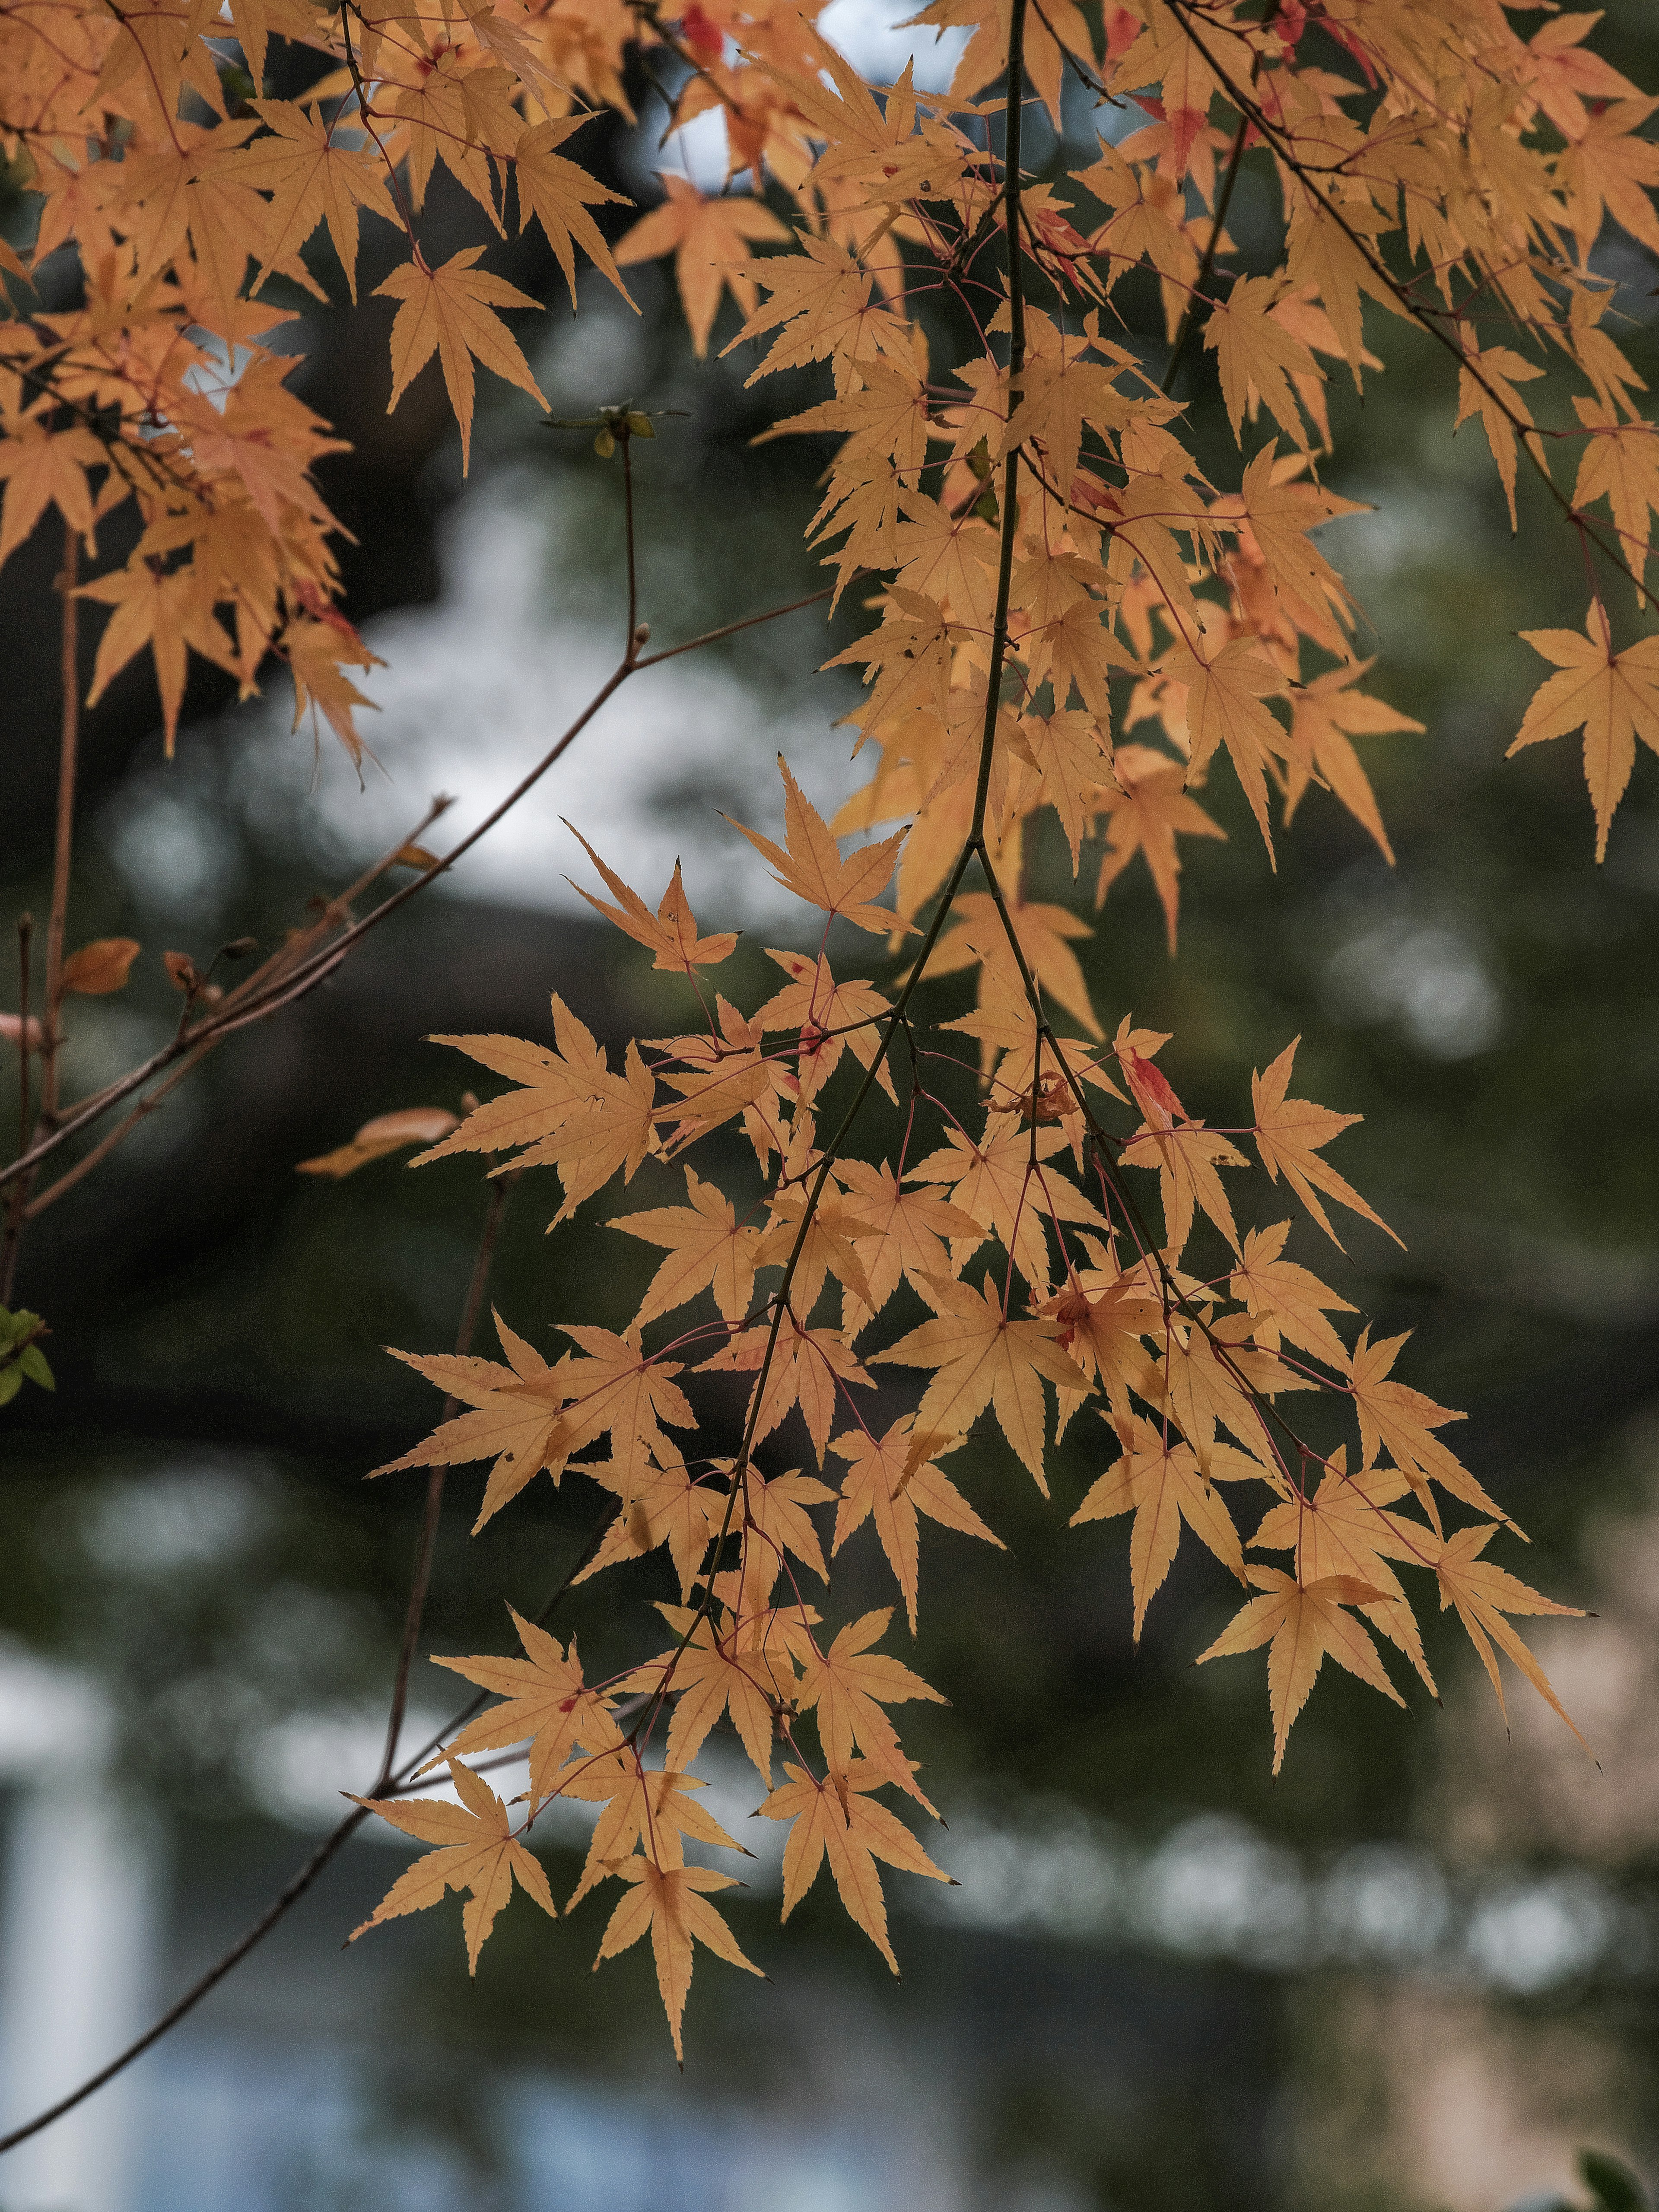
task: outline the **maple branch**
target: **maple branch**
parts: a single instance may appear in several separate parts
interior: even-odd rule
[[[1,2155],[48,2129],[119,2075],[185,2017],[245,1959],[307,1892],[348,1839],[369,1816],[368,1806],[357,1806],[346,1814],[250,1927],[153,2024],[102,2068],[53,2105],[0,2137]],[[418,1751],[404,1760],[388,1781],[399,1785],[410,1780],[426,1759],[487,1702],[489,1692],[481,1691]],[[594,1528],[583,1549],[535,1615],[534,1626],[544,1626],[597,1552],[609,1522],[609,1516]]]
[[[773,1303],[768,1336],[754,1384],[722,1522],[713,1540],[716,1559],[730,1531],[737,1498],[747,1473],[791,1287],[830,1172],[890,1052],[892,1042],[948,916],[964,873],[976,853],[989,874],[983,828],[995,735],[1017,523],[1015,496],[1019,450],[1014,447],[1005,461],[997,606],[972,828],[956,860],[917,957],[885,1021],[884,1032],[833,1138],[824,1150],[804,1200],[801,1216]],[[1024,95],[1024,29],[1027,0],[1013,0],[1008,50],[1004,189],[1011,323],[1009,420],[1017,410],[1025,344],[1024,298],[1019,270],[1020,128]],[[712,1568],[698,1606],[670,1656],[649,1708],[628,1738],[631,1744],[653,1725],[670,1690],[678,1663],[714,1603]]]
[[[836,586],[827,586],[805,597],[701,634],[685,643],[635,658],[634,671],[639,672],[814,605],[831,597]],[[854,576],[864,572],[853,571]]]
[[[1374,276],[1398,303],[1404,315],[1449,353],[1515,431],[1528,463],[1565,519],[1583,534],[1633,586],[1649,608],[1659,613],[1659,599],[1616,549],[1607,544],[1595,525],[1576,507],[1572,499],[1556,484],[1536,445],[1541,433],[1518,414],[1461,343],[1443,327],[1443,317],[1458,321],[1456,311],[1426,307],[1418,301],[1410,286],[1397,280],[1361,232],[1356,229],[1315,179],[1315,173],[1291,150],[1291,133],[1273,122],[1211,52],[1191,23],[1191,0],[1168,0],[1185,36],[1207,64],[1241,114],[1252,122],[1323,214],[1337,226]]]
[[[56,1114],[58,1094],[61,1003],[63,996],[63,957],[70,876],[79,734],[78,602],[75,595],[77,583],[79,540],[72,525],[65,518],[64,568],[57,585],[62,597],[60,665],[61,706],[59,778],[57,799],[52,887],[46,946],[46,1029],[43,1041],[40,1115],[48,1124]]]
[[[53,1130],[38,1139],[26,1155],[0,1170],[0,1188],[28,1173],[63,1143],[180,1060],[185,1054],[212,1044],[303,997],[325,980],[362,938],[459,861],[524,798],[628,678],[641,670],[816,603],[829,596],[829,588],[706,632],[675,647],[647,657],[637,649],[648,641],[645,625],[640,624],[621,663],[550,749],[484,819],[452,849],[349,928],[335,944],[311,955],[260,995],[253,995],[257,977],[140,1065],[82,1104]],[[394,853],[376,871],[391,866]],[[42,1198],[58,1195],[58,1185]]]
[[[20,1007],[18,1040],[20,1073],[19,1137],[18,1158],[21,1158],[28,1150],[31,1131],[31,1054],[29,1006],[33,915],[26,911],[19,916],[17,925],[20,980]],[[0,1309],[9,1304],[21,1223],[22,1200],[27,1187],[20,1182],[9,1201],[3,1248],[0,1251]]]
[[[1241,112],[1210,234],[1172,346],[1170,358],[1159,389],[1166,396],[1170,393],[1194,327],[1206,285],[1210,281],[1241,164],[1251,121]]]

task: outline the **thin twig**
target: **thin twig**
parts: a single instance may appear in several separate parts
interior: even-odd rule
[[[1208,240],[1171,348],[1170,358],[1159,389],[1166,397],[1170,392],[1194,326],[1200,305],[1208,303],[1203,296],[1211,277],[1250,126],[1249,117],[1241,113]]]
[[[18,1158],[21,1158],[27,1152],[31,1138],[30,994],[33,915],[27,911],[19,916],[17,926],[20,981],[19,1049],[20,1085]],[[0,1308],[9,1304],[21,1236],[27,1184],[20,1181],[8,1202],[3,1238],[0,1240]]]
[[[982,827],[996,731],[998,696],[1006,643],[1008,598],[1015,534],[1018,448],[1011,449],[1005,469],[999,593],[973,829],[958,854],[914,964],[885,1021],[882,1038],[833,1137],[826,1146],[804,1200],[802,1213],[772,1305],[768,1337],[754,1384],[722,1520],[712,1540],[716,1559],[730,1531],[738,1496],[744,1488],[791,1288],[830,1174],[887,1059],[912,994],[918,987],[970,861],[976,853],[987,866]],[[1023,44],[1026,0],[1014,0],[1009,39],[1005,181],[1011,329],[1009,419],[1018,404],[1018,380],[1024,366],[1024,295],[1018,262],[1020,120],[1024,94]],[[630,1745],[649,1730],[668,1695],[678,1663],[714,1604],[712,1571],[697,1607],[665,1666],[649,1706],[629,1736]]]
[[[431,1468],[390,1708],[380,1774],[368,1795],[380,1796],[392,1777],[407,1702],[408,1686],[430,1581],[439,1527],[446,1470],[441,1464]],[[462,1358],[471,1352],[507,1201],[517,1176],[495,1182],[491,1190],[457,1335],[456,1356]],[[440,1424],[453,1419],[459,1403],[452,1395],[446,1400]]]
[[[60,675],[61,696],[60,757],[56,817],[52,889],[46,943],[46,1020],[42,1054],[40,1119],[50,1126],[58,1102],[60,1027],[64,938],[71,869],[79,731],[78,602],[75,595],[77,583],[79,540],[72,526],[65,520],[64,568],[58,585],[62,596]]]
[[[61,1145],[199,1046],[216,1042],[305,996],[331,973],[362,938],[459,861],[524,798],[627,679],[640,670],[796,611],[829,595],[822,591],[702,634],[678,647],[647,657],[631,650],[545,756],[481,823],[451,850],[346,931],[334,944],[311,956],[264,995],[246,1000],[236,994],[151,1057],[67,1115],[56,1129],[38,1139],[24,1158],[0,1170],[0,1188],[33,1169]]]
[[[0,2155],[41,2133],[121,2073],[179,2022],[249,1954],[306,1893],[350,1836],[368,1819],[369,1808],[360,1806],[348,1813],[252,1925],[145,2031],[101,2069],[52,2106],[0,2138]],[[534,1616],[535,1626],[544,1626],[597,1551],[610,1522],[608,1516],[596,1526],[580,1555]],[[403,1762],[391,1780],[401,1784],[488,1700],[482,1691],[417,1752]]]

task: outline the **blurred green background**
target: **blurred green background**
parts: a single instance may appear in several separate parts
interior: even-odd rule
[[[1349,1260],[1322,1269],[1377,1332],[1414,1331],[1401,1372],[1441,1401],[1469,1409],[1458,1449],[1534,1543],[1507,1563],[1561,1598],[1595,1610],[1534,1638],[1600,1763],[1516,1685],[1508,1731],[1460,1635],[1425,1624],[1446,1709],[1323,1678],[1273,1780],[1262,1670],[1249,1662],[1194,1669],[1234,1601],[1208,1555],[1185,1551],[1138,1648],[1122,1522],[1069,1533],[1066,1522],[1097,1471],[1079,1423],[1045,1504],[988,1441],[952,1463],[1009,1550],[948,1534],[926,1547],[917,1665],[951,1700],[915,1711],[907,1737],[951,1825],[938,1851],[963,1888],[925,1899],[889,1880],[903,1983],[895,1984],[822,1885],[781,1936],[761,1878],[732,1909],[774,1987],[702,1963],[675,2075],[647,1960],[588,1973],[601,1908],[557,1927],[516,1907],[469,1984],[452,1912],[337,1948],[399,1862],[356,1843],[299,1912],[131,2081],[115,2203],[1368,2209],[1506,2206],[1583,2192],[1570,2153],[1596,2142],[1650,2170],[1659,2160],[1659,763],[1644,756],[1602,865],[1573,739],[1502,758],[1543,665],[1516,635],[1577,625],[1586,599],[1578,547],[1526,483],[1513,538],[1478,428],[1455,437],[1455,371],[1401,325],[1370,327],[1384,366],[1364,387],[1333,374],[1334,489],[1374,508],[1322,541],[1365,609],[1377,691],[1428,733],[1362,744],[1399,859],[1391,871],[1334,802],[1314,793],[1279,844],[1276,874],[1228,775],[1205,801],[1229,832],[1185,854],[1182,943],[1174,963],[1139,865],[1083,949],[1096,1008],[1176,1033],[1162,1060],[1188,1106],[1224,1126],[1243,1119],[1251,1069],[1301,1037],[1297,1091],[1364,1116],[1336,1164],[1401,1231],[1343,1231]],[[410,1174],[395,1160],[329,1187],[294,1172],[391,1108],[455,1105],[472,1065],[423,1041],[432,1032],[544,1033],[556,989],[611,1044],[679,1024],[683,1012],[643,957],[562,887],[584,864],[564,812],[653,901],[678,851],[704,926],[742,925],[720,988],[751,1007],[776,981],[763,950],[795,928],[714,811],[781,816],[769,763],[784,742],[804,779],[838,799],[860,779],[834,725],[852,694],[811,672],[864,620],[848,606],[826,631],[820,609],[678,664],[637,702],[627,694],[560,770],[502,856],[424,898],[373,937],[325,992],[221,1051],[128,1147],[28,1237],[17,1291],[50,1320],[53,1398],[27,1390],[3,1417],[1,1626],[16,1696],[88,1685],[108,1729],[107,1788],[148,1873],[132,2003],[171,1996],[282,1882],[374,1757],[422,1486],[364,1471],[405,1449],[431,1425],[432,1395],[383,1347],[446,1349],[453,1338],[486,1195],[464,1159]],[[482,392],[471,482],[430,368],[390,419],[378,307],[348,320],[306,306],[298,386],[357,448],[325,465],[348,552],[348,610],[391,663],[367,793],[271,700],[236,709],[200,680],[177,760],[165,764],[142,676],[89,718],[70,941],[129,933],[146,948],[118,1000],[76,1006],[70,1073],[88,1089],[130,1063],[171,1024],[176,1006],[156,955],[276,939],[441,783],[475,813],[537,757],[620,635],[620,513],[616,470],[514,395]],[[599,283],[572,323],[555,274],[522,246],[496,258],[550,307],[545,331],[523,333],[556,412],[606,401],[681,410],[639,452],[643,611],[665,643],[814,588],[816,441],[755,447],[775,413],[811,403],[807,376],[744,390],[744,353],[697,363],[659,269],[637,271],[635,322]],[[503,1601],[538,1605],[600,1510],[592,1486],[539,1484],[475,1540],[475,1475],[453,1480],[426,1626],[429,1649],[499,1648]],[[514,1326],[544,1344],[567,1319],[620,1323],[654,1255],[599,1225],[607,1213],[667,1201],[672,1179],[642,1170],[624,1205],[594,1206],[550,1240],[552,1179],[532,1175],[514,1197],[490,1294]],[[0,637],[13,672],[0,913],[47,902],[57,707],[52,529],[7,572]],[[653,1560],[586,1585],[562,1613],[592,1669],[635,1656],[615,1601],[672,1595]],[[1639,370],[1657,369],[1651,263],[1620,234],[1602,241]],[[1600,43],[1640,83],[1659,84],[1650,9],[1611,9]],[[1212,476],[1237,468],[1206,356],[1183,372]],[[837,1604],[889,1601],[867,1528],[838,1571]],[[1247,171],[1232,219],[1245,258],[1267,248],[1266,189]],[[14,1753],[15,1889],[42,1754]],[[605,172],[638,191],[651,163],[607,125]],[[1058,839],[1038,850],[1036,896],[1073,896]],[[1282,1218],[1275,1193],[1240,1181],[1241,1222]],[[421,1712],[442,1716],[453,1679],[422,1666]],[[579,1842],[558,1843],[555,1893],[572,1887]],[[1117,295],[1155,350],[1152,302]]]

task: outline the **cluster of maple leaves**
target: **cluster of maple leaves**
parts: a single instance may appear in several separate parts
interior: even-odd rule
[[[1024,896],[1027,844],[1051,809],[1079,871],[1097,859],[1097,904],[1139,853],[1154,878],[1174,946],[1182,836],[1219,836],[1194,793],[1225,753],[1271,854],[1310,787],[1330,791],[1388,853],[1356,740],[1417,727],[1362,689],[1354,607],[1310,535],[1349,505],[1321,484],[1331,442],[1324,363],[1380,366],[1365,348],[1366,303],[1429,331],[1457,369],[1456,423],[1479,418],[1512,513],[1524,465],[1594,593],[1584,633],[1528,633],[1553,666],[1514,743],[1584,732],[1584,760],[1602,852],[1638,738],[1659,750],[1659,635],[1616,647],[1608,592],[1650,615],[1650,517],[1659,507],[1659,444],[1609,327],[1610,288],[1590,261],[1609,218],[1659,252],[1659,149],[1642,133],[1656,107],[1586,45],[1596,19],[1495,0],[1106,0],[1097,32],[1070,0],[935,0],[916,19],[971,33],[949,91],[872,88],[784,0],[450,0],[428,12],[313,0],[3,0],[0,131],[40,200],[33,261],[1,250],[14,318],[0,327],[1,560],[53,502],[94,556],[99,525],[130,498],[141,533],[124,565],[79,587],[111,610],[93,695],[137,652],[153,652],[170,735],[191,651],[252,688],[270,655],[356,753],[352,682],[372,658],[336,607],[331,523],[310,465],[334,443],[263,340],[290,317],[265,287],[321,285],[307,256],[325,226],[349,290],[362,212],[398,227],[408,256],[380,288],[399,303],[391,335],[395,404],[435,352],[465,452],[475,362],[536,392],[501,311],[534,304],[479,265],[483,244],[430,264],[420,242],[424,196],[441,162],[497,235],[538,222],[572,284],[578,248],[617,285],[622,269],[669,252],[699,356],[726,289],[766,343],[754,374],[823,363],[831,395],[776,428],[839,441],[813,528],[836,591],[874,589],[877,619],[846,653],[866,673],[853,716],[872,775],[832,825],[784,771],[785,841],[744,834],[822,923],[823,950],[774,954],[783,981],[751,1013],[704,991],[735,941],[698,933],[678,872],[655,912],[596,855],[602,911],[685,981],[703,1018],[685,1035],[629,1043],[619,1068],[556,1000],[551,1042],[450,1040],[507,1085],[422,1158],[503,1155],[495,1172],[551,1168],[559,1221],[647,1160],[684,1163],[684,1201],[611,1218],[664,1255],[629,1328],[568,1321],[551,1362],[499,1322],[505,1361],[400,1354],[465,1408],[398,1467],[490,1463],[481,1522],[546,1469],[614,1495],[615,1517],[584,1572],[666,1548],[680,1601],[659,1607],[672,1640],[615,1679],[588,1684],[574,1647],[522,1621],[520,1656],[444,1661],[500,1699],[447,1747],[457,1802],[383,1799],[386,1817],[435,1847],[395,1885],[375,1922],[466,1891],[472,1960],[514,1881],[555,1910],[542,1865],[526,1845],[550,1799],[601,1808],[574,1904],[604,1881],[622,1885],[600,1955],[650,1932],[677,2051],[694,1942],[746,1966],[708,1895],[731,1880],[684,1850],[733,1847],[702,1807],[692,1765],[727,1717],[766,1792],[759,1809],[788,1826],[786,1915],[827,1861],[847,1909],[892,1961],[878,1863],[941,1879],[895,1803],[932,1813],[889,1708],[938,1693],[878,1646],[888,1609],[831,1626],[832,1555],[866,1520],[878,1534],[913,1632],[924,1520],[995,1544],[994,1494],[971,1503],[945,1469],[988,1413],[1045,1495],[1051,1437],[1075,1429],[1100,1470],[1073,1520],[1129,1517],[1136,1634],[1187,1530],[1249,1595],[1206,1659],[1267,1645],[1275,1761],[1327,1656],[1399,1700],[1376,1638],[1434,1686],[1398,1568],[1431,1574],[1498,1686],[1495,1645],[1555,1702],[1509,1616],[1564,1611],[1485,1557],[1505,1517],[1439,1432],[1456,1417],[1395,1377],[1401,1340],[1348,1341],[1331,1318],[1353,1310],[1285,1250],[1291,1223],[1238,1234],[1223,1175],[1250,1165],[1281,1179],[1333,1240],[1328,1202],[1376,1220],[1322,1149],[1352,1119],[1291,1095],[1293,1044],[1255,1080],[1251,1121],[1232,1130],[1189,1115],[1156,1063],[1164,1038],[1124,1023],[1109,1041],[1089,1000],[1070,908]],[[683,179],[608,250],[590,210],[615,195],[582,171],[571,144],[587,113],[629,115],[629,55],[672,56],[683,73],[672,122],[724,114],[730,178],[720,192]],[[1108,119],[1087,160],[1036,182],[1020,173],[1027,105],[1059,122],[1069,70]],[[1199,467],[1176,374],[1197,349],[1211,356],[1242,460],[1233,489]],[[713,1370],[752,1377],[740,1449],[712,1458],[684,1378]],[[1234,181],[1248,161],[1279,215],[1279,253],[1267,269],[1237,274]],[[1353,1457],[1314,1448],[1280,1401],[1316,1390],[1352,1405]],[[1117,288],[1150,282],[1161,299],[1168,349],[1155,362],[1117,320]],[[860,1409],[872,1366],[925,1375],[910,1411],[876,1432]],[[902,971],[884,985],[835,971],[829,928],[888,942]],[[975,1010],[921,1044],[919,988],[972,971]],[[521,1815],[465,1763],[529,1741]],[[928,1054],[967,1054],[981,1104],[964,1121],[927,1076]],[[314,63],[295,100],[263,96],[274,42]],[[930,354],[930,301],[975,341],[962,359]],[[757,1450],[796,1437],[817,1471],[762,1471]],[[684,1159],[713,1139],[730,1188]]]

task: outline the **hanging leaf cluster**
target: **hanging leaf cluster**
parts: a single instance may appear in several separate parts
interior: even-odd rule
[[[375,1808],[431,1846],[375,1911],[377,1922],[461,1890],[471,1961],[515,1883],[557,1910],[527,1839],[555,1797],[599,1808],[573,1905],[613,1884],[601,1959],[649,1935],[677,2051],[696,1943],[747,1966],[712,1896],[732,1879],[686,1857],[736,1847],[699,1800],[698,1755],[726,1727],[753,1767],[758,1812],[785,1826],[785,1917],[826,1864],[846,1908],[892,1964],[881,1868],[941,1880],[913,1824],[935,1814],[896,1711],[939,1696],[892,1649],[917,1623],[924,1526],[994,1545],[1008,1483],[1049,1488],[1059,1438],[1092,1470],[1073,1522],[1125,1522],[1136,1636],[1184,1542],[1206,1552],[1240,1607],[1204,1660],[1265,1649],[1274,1768],[1327,1656],[1389,1698],[1434,1686],[1416,1607],[1455,1608],[1500,1694],[1499,1651],[1556,1704],[1513,1619],[1565,1611],[1489,1558],[1508,1518],[1446,1441],[1456,1416],[1403,1379],[1403,1339],[1376,1340],[1289,1243],[1376,1216],[1329,1156],[1352,1117],[1297,1096],[1292,1041],[1259,1074],[1234,1126],[1190,1114],[1159,1064],[1163,1034],[1099,1023],[1077,951],[1092,923],[1024,894],[1032,840],[1053,833],[1096,906],[1143,860],[1175,943],[1185,842],[1222,836],[1200,794],[1233,778],[1271,859],[1310,790],[1334,799],[1391,858],[1366,763],[1419,728],[1370,688],[1355,605],[1316,534],[1353,507],[1326,489],[1331,378],[1376,375],[1366,317],[1409,322],[1447,356],[1447,427],[1478,420],[1512,517],[1528,476],[1553,556],[1583,562],[1591,600],[1584,630],[1526,633],[1548,667],[1514,745],[1582,733],[1600,854],[1641,742],[1659,750],[1659,641],[1647,580],[1659,452],[1593,250],[1608,224],[1659,252],[1654,101],[1596,54],[1594,15],[1457,0],[931,0],[916,21],[970,33],[947,93],[866,83],[801,9],[751,0],[451,0],[428,15],[302,0],[163,0],[134,8],[20,0],[0,13],[0,135],[39,204],[32,258],[6,252],[15,313],[0,331],[1,559],[53,501],[94,558],[106,519],[134,504],[133,551],[80,589],[110,608],[92,691],[149,651],[172,732],[192,653],[252,686],[273,654],[355,755],[363,647],[343,617],[314,465],[337,441],[290,389],[271,289],[356,292],[360,217],[393,227],[392,404],[435,353],[467,451],[477,363],[540,397],[506,315],[534,304],[482,264],[490,240],[538,224],[570,283],[668,256],[699,356],[730,294],[752,381],[817,363],[826,397],[774,426],[836,441],[811,534],[866,629],[838,659],[863,672],[853,720],[867,781],[830,823],[783,763],[781,815],[743,832],[802,909],[804,951],[778,949],[771,995],[739,1007],[710,981],[736,940],[699,927],[678,868],[655,908],[592,849],[599,910],[683,986],[685,1030],[608,1052],[558,999],[544,1036],[447,1039],[499,1088],[465,1117],[389,1115],[307,1167],[326,1176],[434,1133],[416,1165],[465,1154],[549,1190],[555,1231],[584,1211],[657,1257],[641,1306],[619,1334],[574,1313],[497,1320],[501,1359],[400,1352],[455,1407],[396,1468],[484,1467],[481,1526],[542,1477],[590,1486],[615,1506],[586,1576],[660,1552],[678,1593],[623,1674],[589,1683],[573,1644],[520,1621],[519,1652],[445,1662],[498,1700],[445,1747],[457,1796]],[[592,112],[629,119],[636,61],[677,76],[672,126],[721,112],[730,179],[710,192],[681,177],[608,248],[593,212],[617,197],[580,164]],[[891,1572],[893,1605],[846,1618],[833,1588],[836,1555],[869,1522]],[[479,243],[428,257],[422,222],[439,165],[479,210]],[[1212,479],[1181,394],[1212,374],[1237,457]],[[711,1455],[703,1376],[737,1377],[747,1397],[738,1448]],[[529,1796],[507,1806],[465,1762],[527,1741]],[[1241,1235],[1229,1194],[1253,1177],[1286,1199],[1285,1218]],[[627,1186],[648,1159],[676,1177],[676,1202],[628,1209]],[[1060,134],[1068,76],[1098,125],[1085,153]],[[1138,289],[1157,301],[1165,344],[1151,349],[1120,311]],[[970,977],[973,1011],[940,1024],[930,987]],[[602,457],[650,424],[614,405],[599,417]],[[1311,1442],[1310,1393],[1346,1416],[1344,1447]],[[264,96],[276,53],[307,62],[297,98]],[[1249,256],[1229,228],[1240,178],[1252,180]],[[896,1418],[868,1413],[878,1375],[910,1394]]]

